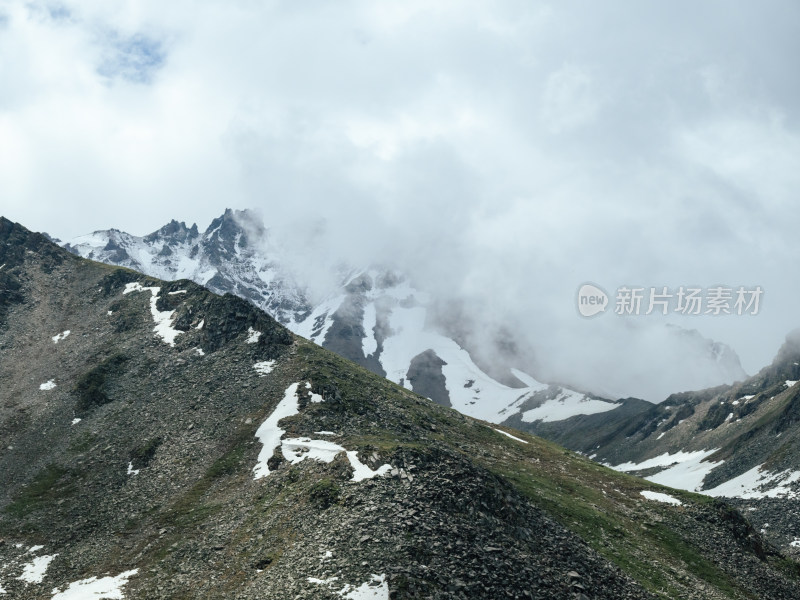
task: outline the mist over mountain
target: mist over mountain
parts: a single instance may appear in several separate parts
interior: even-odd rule
[[[797,0],[677,2],[369,1],[338,2],[4,0],[0,2],[0,527],[0,600],[500,600],[798,600],[800,591],[800,295],[797,191],[800,187],[800,4]]]
[[[525,312],[506,311],[510,291],[500,284],[478,291],[455,283],[458,273],[441,276],[448,258],[432,255],[424,268],[403,270],[404,257],[359,257],[355,263],[342,260],[348,253],[328,248],[331,233],[321,221],[317,239],[306,229],[277,229],[264,222],[258,211],[227,211],[203,232],[175,220],[151,234],[139,238],[118,230],[101,231],[67,241],[66,247],[84,257],[129,267],[164,279],[189,278],[216,291],[234,293],[253,302],[293,330],[397,382],[408,378],[409,361],[429,349],[447,364],[445,353],[459,351],[435,349],[437,341],[424,336],[445,336],[470,355],[465,359],[497,382],[516,387],[523,385],[510,369],[518,369],[541,381],[583,390],[607,398],[638,397],[658,402],[674,392],[734,382],[746,376],[734,349],[679,326],[640,320],[621,324],[610,314],[607,322],[589,322],[588,327],[608,329],[607,344],[597,346],[597,332],[585,338],[576,337],[577,329],[556,329],[533,299]],[[449,396],[468,383],[469,375],[449,384]],[[398,364],[383,365],[385,359]]]
[[[734,348],[748,374],[767,364],[788,330],[798,326],[795,304],[800,288],[790,274],[800,255],[796,241],[800,87],[791,57],[798,54],[798,5],[790,0],[771,0],[769,10],[743,1],[694,7],[688,20],[688,4],[540,5],[508,0],[463,9],[458,3],[379,5],[356,0],[334,12],[325,6],[246,3],[229,12],[214,2],[139,3],[116,11],[99,2],[60,1],[57,8],[15,0],[0,12],[7,52],[21,59],[9,68],[0,164],[4,214],[66,240],[113,227],[143,238],[174,218],[203,228],[228,206],[256,208],[302,284],[325,295],[341,283],[329,263],[394,268],[447,306],[457,300],[478,323],[493,323],[472,345],[493,347],[497,329],[511,329],[517,345],[535,344],[536,377],[612,396],[636,396],[659,402],[672,392],[734,379],[704,377],[702,367],[687,382],[670,380],[693,369],[662,325],[673,324]],[[662,289],[760,286],[764,292],[758,315],[603,315],[588,321],[576,315],[575,292],[584,282],[594,282],[612,294],[622,286]]]

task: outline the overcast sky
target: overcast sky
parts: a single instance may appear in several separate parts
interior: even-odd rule
[[[508,320],[541,346],[556,377],[561,364],[626,377],[626,361],[667,362],[654,341],[646,351],[630,343],[630,332],[655,327],[656,316],[580,318],[574,304],[578,285],[590,280],[613,294],[621,286],[762,286],[759,316],[694,317],[672,314],[667,320],[733,346],[750,374],[770,361],[788,330],[800,326],[799,299],[800,83],[800,5],[795,0],[680,2],[383,1],[109,1],[49,2],[6,0],[0,3],[0,214],[63,239],[112,226],[142,236],[174,218],[205,227],[226,208],[260,208],[268,227],[298,232],[296,239],[355,262],[389,258],[456,296],[474,298],[492,320]]]

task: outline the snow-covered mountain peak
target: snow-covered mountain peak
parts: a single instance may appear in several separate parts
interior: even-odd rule
[[[455,341],[437,321],[432,295],[416,287],[407,275],[393,268],[377,265],[355,268],[345,265],[336,265],[333,277],[340,282],[332,291],[312,304],[308,287],[300,284],[289,266],[293,262],[269,239],[269,231],[254,212],[227,210],[203,231],[175,220],[147,236],[138,237],[116,230],[101,231],[77,238],[64,245],[73,252],[90,259],[124,266],[164,279],[191,279],[219,293],[230,292],[246,298],[301,335],[352,360],[405,387],[469,415],[499,423],[507,419],[536,394],[537,406],[549,399],[561,403],[568,397],[578,400],[585,395],[558,387],[551,389],[552,398],[541,396],[548,386],[518,370],[511,386],[497,381],[476,364],[464,343]],[[562,406],[559,414],[584,410],[579,401]],[[608,401],[607,410],[617,406]]]
[[[305,292],[284,269],[278,251],[269,247],[267,230],[256,216],[249,211],[235,211],[228,209],[223,215],[213,220],[207,229],[200,235],[196,225],[188,228],[183,222],[173,221],[151,234],[141,237],[131,235],[115,229],[99,231],[70,240],[65,246],[70,251],[86,258],[127,267],[158,278],[170,280],[189,279],[201,284],[218,293],[232,293],[248,299],[286,325],[305,319],[309,310]]]
[[[459,300],[435,297],[417,285],[409,274],[378,264],[357,266],[332,263],[332,258],[279,242],[281,232],[270,232],[256,212],[227,210],[202,232],[177,220],[142,238],[116,230],[98,232],[72,240],[65,246],[81,256],[124,266],[164,279],[191,279],[219,293],[233,293],[250,301],[297,333],[405,387],[469,415],[496,422],[521,419],[521,423],[545,422],[614,409],[619,404],[563,386],[549,386],[537,380],[535,340],[522,339],[512,333],[513,323],[499,323],[495,329],[480,321],[479,311],[464,309]],[[692,351],[700,372],[708,362],[722,377],[739,364],[734,352],[693,332],[677,329],[674,337]]]
[[[191,228],[187,227],[185,222],[179,222],[172,219],[169,223],[158,230],[142,238],[148,243],[163,242],[167,244],[184,243],[188,242],[200,236],[196,223]]]

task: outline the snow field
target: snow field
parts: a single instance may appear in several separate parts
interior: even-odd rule
[[[125,597],[121,589],[127,584],[129,579],[138,573],[138,568],[120,574],[115,577],[92,577],[71,583],[63,592],[56,588],[52,592],[51,600],[123,600]],[[37,556],[23,566],[22,573],[17,579],[24,581],[26,585],[43,583],[47,570],[53,560],[59,554]],[[24,554],[34,554],[42,550],[45,546],[31,546]],[[0,595],[8,594],[0,584]],[[17,549],[23,544],[17,544]],[[4,569],[9,565],[2,565]]]
[[[693,452],[680,452],[673,454],[666,453],[639,463],[628,462],[614,466],[606,465],[616,470],[626,472],[636,471],[656,467],[667,467],[663,470],[644,479],[671,487],[695,492],[714,497],[736,497],[746,499],[775,498],[799,498],[800,493],[793,491],[791,484],[800,482],[800,471],[785,470],[780,472],[769,472],[764,470],[764,465],[759,465],[711,489],[701,489],[706,476],[715,468],[722,465],[724,461],[712,462],[704,461],[718,449],[712,449]]]

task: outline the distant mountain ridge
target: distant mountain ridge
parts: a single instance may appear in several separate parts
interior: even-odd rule
[[[617,402],[560,386],[549,386],[517,369],[506,368],[502,383],[478,366],[469,352],[431,322],[430,295],[413,287],[405,275],[381,268],[341,269],[341,286],[326,298],[312,306],[304,287],[286,267],[281,250],[271,245],[267,229],[253,212],[227,210],[222,216],[213,220],[205,232],[174,220],[154,233],[139,238],[114,229],[82,236],[65,243],[64,247],[77,255],[101,262],[127,267],[152,276],[172,280],[186,277],[218,293],[232,293],[248,300],[297,333],[393,381],[463,413],[500,424],[518,412],[520,406],[534,395],[548,405],[539,411],[544,415],[551,405],[554,413],[564,416],[617,408]]]
[[[62,245],[78,256],[125,267],[165,280],[190,279],[218,293],[231,293],[247,299],[293,331],[398,384],[470,416],[515,427],[576,447],[571,441],[593,439],[651,408],[651,403],[636,399],[618,400],[571,388],[569,383],[547,384],[530,375],[520,364],[530,366],[531,349],[521,360],[511,333],[499,331],[490,349],[484,341],[471,343],[469,327],[477,327],[455,306],[442,303],[414,286],[406,274],[375,266],[358,269],[339,265],[333,275],[340,283],[323,299],[312,299],[305,284],[291,268],[292,260],[254,212],[227,210],[203,231],[174,220],[149,235],[138,237],[113,229],[80,236]],[[697,331],[671,327],[667,335],[677,342],[692,365],[701,365],[723,381],[746,378],[735,352],[727,346],[702,337]],[[575,421],[594,424],[585,435],[583,427],[573,427]]]
[[[764,532],[773,542],[800,554],[800,529],[797,518],[800,513],[800,358],[800,329],[790,333],[771,364],[755,375],[735,384],[670,395],[662,404],[649,405],[633,399],[623,401],[624,408],[600,414],[575,416],[560,422],[530,425],[517,418],[505,424],[543,435],[618,470],[644,477],[651,481],[719,497],[733,498],[765,524]]]
[[[144,237],[133,236],[116,229],[98,232],[79,237],[63,246],[70,251],[86,258],[126,267],[167,280],[190,279],[218,293],[232,293],[248,300],[267,311],[281,323],[289,325],[301,322],[309,314],[310,306],[301,289],[281,267],[278,252],[263,254],[256,245],[264,240],[266,232],[255,218],[249,219],[250,233],[239,225],[233,211],[227,210],[224,215],[213,220],[205,232],[200,234],[195,224],[190,228],[183,222],[172,221],[158,230]],[[248,218],[246,211],[238,218]]]

